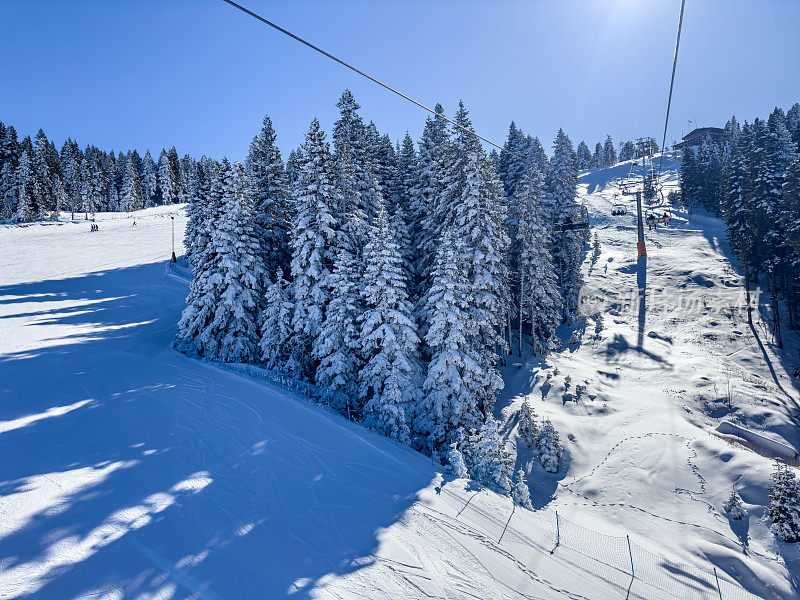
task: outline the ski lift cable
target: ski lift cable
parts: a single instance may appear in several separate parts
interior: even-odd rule
[[[686,0],[682,0],[679,19],[673,63],[668,100],[663,138],[662,139],[661,154],[658,173],[658,177],[660,178],[662,170],[664,153],[665,151],[665,144],[672,97],[677,63],[684,11]]]
[[[254,12],[231,0],[221,0],[224,2],[268,26],[299,42],[356,73],[436,116],[445,120],[459,129],[481,140],[503,152],[514,154],[523,158],[528,158],[520,153],[514,152],[478,134],[474,131],[459,124],[453,120],[370,75],[319,47],[272,22]]]
[[[480,135],[471,129],[463,126],[453,120],[370,75],[310,42],[289,31],[258,14],[231,0],[221,0],[224,2],[251,17],[310,48],[358,74],[434,115],[443,119],[457,128],[487,143],[502,152],[506,152],[526,160],[530,159],[528,155],[510,150]],[[569,184],[556,175],[552,174],[555,179],[566,185]]]

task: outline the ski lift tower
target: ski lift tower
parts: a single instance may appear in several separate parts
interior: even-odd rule
[[[639,258],[647,256],[644,238],[642,201],[642,190],[633,190],[626,186],[621,187],[622,195],[635,195],[636,199],[637,215],[637,255]]]

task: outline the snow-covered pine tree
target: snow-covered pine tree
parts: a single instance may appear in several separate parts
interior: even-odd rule
[[[400,241],[409,287],[409,292],[412,303],[416,305],[419,299],[420,291],[418,287],[418,274],[416,270],[420,260],[420,249],[417,244],[420,234],[420,221],[425,218],[425,207],[417,206],[416,186],[419,175],[419,163],[412,138],[407,132],[397,153],[397,176],[395,190],[397,200],[392,215],[393,227],[397,228],[401,226],[401,222],[405,225]]]
[[[744,268],[745,286],[749,293],[751,278],[751,271],[754,264],[756,252],[755,246],[757,242],[755,228],[760,220],[754,212],[756,208],[755,203],[751,201],[752,188],[748,163],[748,156],[750,152],[750,142],[749,127],[745,126],[731,152],[730,157],[722,173],[723,184],[722,189],[722,206],[731,248],[742,262]],[[684,169],[693,170],[692,158],[687,155],[688,166],[684,160],[681,175],[681,187],[693,185],[687,180],[692,176],[688,174],[684,175]],[[687,150],[689,155],[693,155],[693,151]]]
[[[24,150],[19,160],[15,175],[15,189],[17,200],[15,213],[14,217],[17,222],[23,222],[28,221],[34,218],[36,213],[35,210],[33,186],[34,184],[33,168],[28,151]]]
[[[372,171],[382,196],[382,200],[390,216],[392,215],[392,207],[396,204],[397,186],[397,169],[395,152],[390,139],[388,135],[380,135],[374,123],[370,122],[367,128],[367,150],[372,166]],[[376,213],[372,213],[373,219]]]
[[[215,312],[214,326],[219,331],[217,359],[227,362],[253,362],[257,357],[260,338],[258,327],[265,281],[264,268],[260,253],[260,242],[256,228],[253,202],[248,193],[248,182],[244,166],[240,163],[233,163],[230,180],[224,187],[222,217],[212,233],[212,242],[220,259],[220,270],[223,281],[219,301]]]
[[[579,170],[585,170],[592,167],[593,156],[585,141],[581,141],[576,149],[577,162]]]
[[[350,205],[342,208],[342,214],[362,212],[366,222],[371,222],[375,214],[376,207],[373,205],[377,199],[378,183],[375,177],[374,148],[370,147],[367,128],[358,112],[360,107],[349,90],[345,90],[336,105],[340,112],[340,116],[334,124],[332,136],[334,148],[334,157],[338,170],[342,170],[346,162],[352,170],[350,183],[357,193],[358,207]],[[377,136],[377,129],[372,133]],[[335,215],[339,220],[341,215]]]
[[[539,428],[536,419],[536,413],[527,401],[523,401],[519,414],[518,435],[528,447],[536,448],[539,437]]]
[[[795,144],[796,148],[800,149],[800,103],[795,103],[786,113],[786,126]]]
[[[416,283],[417,295],[421,296],[429,287],[433,269],[433,262],[436,255],[439,239],[445,228],[442,222],[444,197],[444,182],[449,171],[452,158],[452,148],[446,120],[438,116],[427,118],[418,147],[418,177],[413,190],[411,202],[411,220],[414,224],[412,243],[418,250],[416,263],[413,267],[417,279]],[[438,102],[433,110],[442,115],[444,108]]]
[[[599,141],[595,147],[592,164],[594,168],[599,168],[604,166],[604,157],[603,146]]]
[[[265,115],[261,131],[251,142],[246,164],[250,183],[250,192],[255,203],[256,224],[259,229],[260,251],[267,275],[272,279],[278,268],[288,270],[290,259],[289,240],[290,216],[288,182],[280,151],[276,145],[276,135],[269,117]]]
[[[216,211],[221,210],[221,189],[216,196],[213,192],[220,165],[204,156],[199,163],[201,175],[199,185],[194,196],[190,199],[186,209],[188,218],[184,236],[185,256],[188,263],[193,269],[197,267],[197,262],[210,242],[212,230],[209,225],[211,216]]]
[[[416,325],[411,315],[412,307],[408,299],[407,286],[403,273],[400,251],[386,211],[379,203],[375,223],[371,229],[371,238],[365,250],[366,269],[364,275],[365,285],[362,293],[366,309],[361,319],[361,346],[365,364],[359,373],[360,395],[364,403],[364,424],[402,442],[409,442],[409,424],[413,416],[413,407],[418,400],[420,379],[419,342]]]
[[[504,334],[510,301],[508,284],[509,278],[505,257],[510,243],[505,231],[506,207],[501,184],[490,160],[476,138],[465,130],[472,129],[465,106],[461,102],[454,120],[465,129],[458,129],[453,141],[453,160],[439,208],[441,215],[440,223],[445,227],[452,227],[452,235],[462,242],[462,262],[470,289],[467,300],[469,304],[468,310],[475,322],[474,335],[468,342],[472,346],[484,375],[484,384],[477,397],[479,408],[485,415],[491,414],[497,394],[504,384],[497,371],[498,355],[507,346]]]
[[[94,214],[97,204],[97,192],[94,185],[96,179],[90,166],[91,161],[87,158],[81,165],[81,205],[80,210],[84,212],[85,219],[88,219],[88,213]]]
[[[260,347],[261,351],[261,357],[267,368],[279,371],[298,378],[302,375],[294,341],[292,322],[294,307],[292,302],[290,285],[284,277],[282,270],[279,266],[275,276],[275,281],[268,286],[265,297],[265,306],[262,318]]]
[[[158,158],[157,175],[160,203],[165,204],[171,204],[178,201],[178,187],[177,174],[173,170],[168,153],[164,148]]]
[[[16,210],[18,197],[15,184],[15,170],[10,160],[5,162],[0,170],[0,219],[5,220],[10,220],[14,217]]]
[[[53,188],[53,196],[55,204],[53,214],[53,220],[60,220],[60,212],[63,210],[67,203],[67,195],[63,178],[56,178]]]
[[[463,455],[456,442],[452,442],[446,457],[449,469],[455,476],[455,477],[464,479],[469,478],[469,473]]]
[[[144,207],[150,207],[156,203],[157,197],[158,184],[156,166],[149,150],[147,150],[142,163],[141,183],[143,202]]]
[[[71,218],[74,218],[74,211],[81,205],[81,162],[83,159],[83,155],[77,143],[68,138],[62,147],[61,154],[62,169],[67,197],[66,204],[72,213]]]
[[[800,487],[794,473],[785,464],[776,462],[775,470],[772,475],[772,484],[769,489],[769,502],[765,510],[765,516],[772,522],[771,529],[775,535],[785,542],[791,542],[800,541]]]
[[[603,146],[603,166],[613,166],[617,161],[617,156],[616,152],[611,136],[607,135],[606,139]]]
[[[554,152],[546,178],[545,186],[546,192],[540,203],[546,226],[558,225],[568,221],[581,221],[580,208],[576,202],[577,192],[577,160],[569,137],[559,128],[554,144]],[[588,231],[573,230],[558,233],[552,237],[552,254],[557,278],[562,298],[562,318],[568,324],[572,322],[578,310],[578,299],[583,283],[583,277],[580,269],[584,247],[587,240]]]
[[[504,145],[504,152],[500,153],[498,173],[504,188],[505,196],[510,199],[515,195],[516,186],[525,171],[527,164],[525,157],[528,151],[528,141],[523,133],[512,120],[510,125],[507,139]]]
[[[361,345],[359,320],[364,310],[361,295],[361,270],[352,253],[345,247],[339,247],[331,276],[331,296],[319,334],[315,340],[313,349],[315,358],[319,361],[316,371],[315,381],[322,394],[322,398],[344,415],[351,419],[360,413],[361,405],[359,401],[359,372],[363,365],[361,358]]]
[[[543,354],[557,347],[557,339],[555,331],[561,319],[561,296],[558,289],[555,272],[550,252],[550,240],[539,203],[544,193],[544,178],[536,165],[530,165],[518,187],[518,206],[520,221],[517,233],[519,294],[517,307],[519,316],[519,354],[522,354],[522,341],[523,321],[530,323],[532,343],[532,349],[535,354]]]
[[[499,422],[489,416],[480,430],[477,448],[477,468],[479,481],[494,491],[505,494],[511,494],[514,462],[499,429]]]
[[[635,147],[633,141],[629,140],[621,143],[620,146],[618,158],[619,162],[628,161],[633,159],[635,154]]]
[[[123,182],[122,203],[123,209],[128,212],[142,209],[144,207],[140,177],[134,161],[130,160],[127,163],[126,174]]]
[[[793,253],[792,262],[796,266],[800,257],[800,157],[796,157],[790,164],[784,176],[783,189],[783,200],[784,204],[787,208],[783,215],[786,234],[786,242]]]
[[[255,233],[252,201],[247,194],[247,183],[243,166],[238,163],[231,165],[224,160],[214,192],[221,200],[221,205],[205,224],[211,231],[210,243],[204,251],[196,269],[186,308],[181,318],[176,346],[183,351],[194,349],[207,358],[230,362],[251,362],[256,358],[260,337],[257,324],[259,300],[263,291],[259,286],[263,279],[263,267],[258,254],[258,241]]]
[[[307,360],[303,370],[303,378],[311,378],[312,366],[308,360],[312,342],[318,335],[329,299],[331,270],[335,255],[336,234],[337,224],[333,215],[334,207],[340,202],[335,184],[334,166],[329,147],[318,121],[314,118],[306,135],[298,161],[297,180],[292,190],[296,211],[290,242],[292,252],[291,273],[293,280],[294,308],[293,327],[298,338],[296,342],[299,349],[299,355]]]
[[[222,279],[220,261],[216,246],[212,241],[212,235],[222,218],[224,187],[230,182],[232,168],[228,160],[224,159],[212,181],[208,199],[204,206],[205,214],[200,222],[201,226],[190,246],[194,255],[192,261],[193,275],[186,307],[179,322],[175,345],[177,350],[212,356],[216,355],[218,346],[215,332],[212,327],[217,300],[221,296]]]
[[[747,513],[742,500],[738,493],[734,490],[723,505],[723,509],[730,519],[736,520],[740,520],[745,517]]]
[[[549,472],[553,473],[557,472],[563,455],[563,448],[561,445],[558,433],[548,418],[543,421],[539,431],[539,437],[536,448],[539,459],[544,469]]]
[[[31,168],[32,172],[32,188],[35,207],[38,219],[45,219],[49,213],[55,209],[55,203],[53,195],[54,176],[49,163],[49,142],[43,130],[39,129],[35,137]]]
[[[719,145],[707,136],[701,142],[697,158],[697,167],[700,173],[699,186],[700,201],[706,210],[719,214],[720,208],[720,199],[719,195],[722,166]]]
[[[514,483],[514,499],[517,505],[521,506],[530,510],[534,509],[533,508],[526,476],[524,469],[519,469],[516,474],[516,477]]]
[[[683,202],[688,206],[696,206],[699,202],[699,194],[697,168],[697,160],[696,153],[692,147],[683,148],[679,181]]]
[[[485,382],[478,355],[471,342],[477,327],[470,313],[470,289],[462,259],[462,246],[448,229],[442,238],[435,262],[431,286],[421,301],[424,339],[431,356],[423,386],[424,395],[417,412],[414,424],[415,431],[427,438],[429,447],[438,448],[452,441],[459,428],[468,431],[480,427],[482,420],[480,400]]]

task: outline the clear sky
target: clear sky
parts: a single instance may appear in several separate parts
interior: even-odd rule
[[[272,117],[284,152],[297,145],[314,115],[328,132],[336,114],[335,103],[343,88],[350,88],[362,106],[362,114],[395,140],[408,131],[417,139],[426,113],[218,0],[138,0],[133,3],[103,0],[0,0],[0,120],[31,136],[40,126],[59,146],[67,136],[108,149],[160,149],[174,144],[180,152],[241,160],[265,113]],[[559,126],[577,142],[584,138],[591,146],[608,132],[617,140],[649,135],[661,140],[680,0],[579,0],[543,1],[409,0],[238,0],[244,5],[428,104],[440,101],[451,115],[459,98],[464,100],[478,132],[502,143],[511,118],[549,147]],[[733,113],[741,120],[766,115],[776,104],[785,108],[800,100],[800,0],[688,0],[668,140],[679,138],[690,119],[702,125],[721,125]]]

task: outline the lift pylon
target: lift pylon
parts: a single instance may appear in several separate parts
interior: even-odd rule
[[[646,250],[644,238],[643,220],[642,201],[642,191],[638,191],[634,194],[636,195],[637,215],[637,257],[646,257]]]

